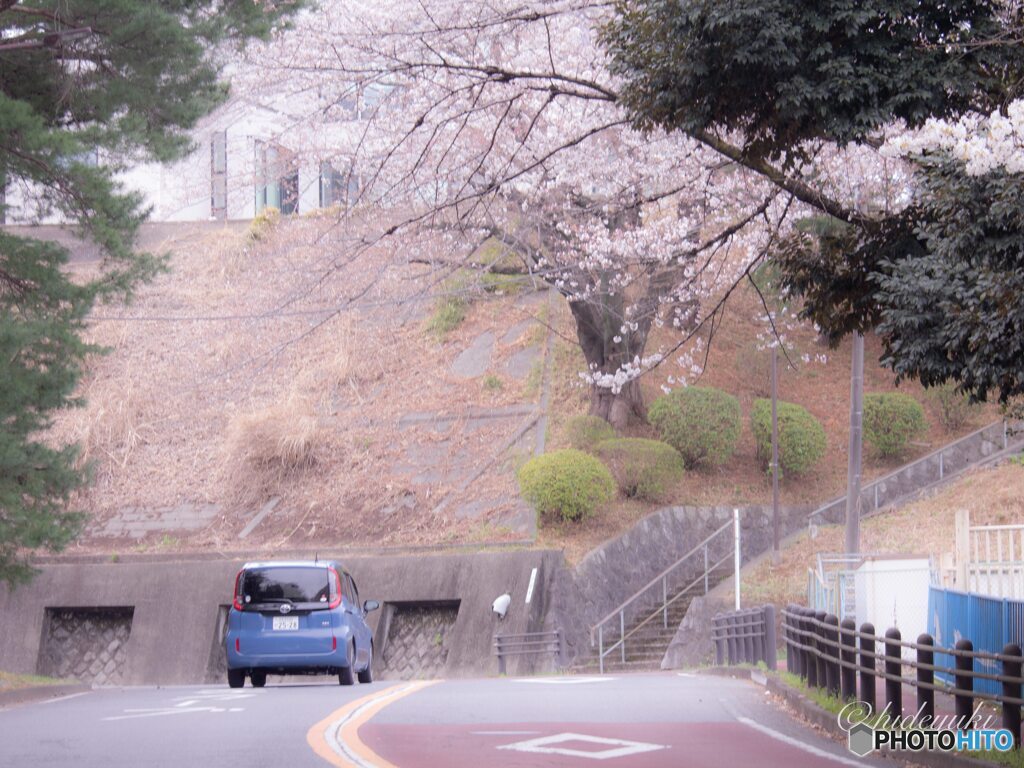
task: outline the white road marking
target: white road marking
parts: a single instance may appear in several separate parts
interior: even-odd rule
[[[738,721],[772,738],[795,747],[809,753],[852,768],[863,768],[865,762],[836,755],[827,751],[813,746],[798,739],[779,732],[743,716],[737,716]]]
[[[84,691],[82,692],[74,693],[40,702],[41,705],[46,705],[75,698],[86,695],[93,691]]]
[[[497,730],[493,731],[477,731],[471,732],[471,735],[532,735],[542,733],[539,731],[520,731],[510,730],[506,731]]]
[[[563,733],[555,735],[496,747],[500,749],[539,754],[563,755],[598,760],[604,760],[630,756],[669,748],[665,745],[662,745],[605,738],[573,733]],[[579,750],[563,747],[551,746],[556,744],[582,742],[607,746],[611,748],[600,751]]]
[[[698,677],[697,675],[690,673],[680,672],[676,675],[683,678],[694,678]]]
[[[217,689],[209,689],[200,691],[189,696],[180,696],[172,699],[173,705],[149,708],[135,708],[122,710],[124,714],[102,718],[105,722],[193,713],[207,712],[212,713],[239,712],[244,711],[244,707],[233,707],[229,708],[211,705],[212,703],[229,702],[255,697],[258,693]]]
[[[203,712],[220,713],[229,711],[223,708],[213,707],[193,707],[189,708],[167,707],[160,708],[151,708],[129,709],[124,710],[125,714],[103,718],[104,721],[114,721],[152,717],[175,715]]]
[[[510,682],[537,684],[564,685],[570,685],[609,682],[617,678],[609,677],[583,677],[567,676],[565,677],[531,678],[514,679]]]

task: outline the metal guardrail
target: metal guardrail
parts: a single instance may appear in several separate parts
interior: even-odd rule
[[[566,664],[566,656],[565,637],[560,629],[549,631],[517,634],[495,635],[493,641],[494,650],[498,660],[499,674],[507,674],[507,658],[513,656],[554,654],[556,658],[556,663],[559,668],[564,668]]]
[[[880,489],[895,478],[904,473],[911,472],[917,467],[938,458],[937,475],[922,483],[916,490],[942,480],[947,476],[987,460],[987,456],[968,462],[965,466],[950,473],[946,471],[944,456],[947,452],[974,440],[990,432],[995,432],[995,437],[985,439],[989,442],[1001,446],[1004,451],[1009,445],[1011,428],[1005,420],[991,423],[902,466],[884,476],[862,485],[861,492],[862,499],[866,494],[870,500],[871,511],[875,511],[891,502],[880,498]],[[817,518],[822,517],[839,504],[845,505],[846,495],[844,494],[827,502],[809,514],[808,519],[809,526],[813,526]],[[1019,429],[1018,424],[1013,429]]]
[[[710,574],[736,557],[732,549],[723,557],[711,564],[710,546],[721,541],[733,541],[735,550],[739,549],[738,511],[733,519],[725,523],[669,566],[620,605],[591,627],[591,646],[598,646],[599,660],[599,670],[603,675],[605,658],[618,649],[623,663],[626,659],[626,641],[660,615],[664,628],[668,628],[668,608],[679,599],[702,586],[705,596],[710,589]],[[651,591],[660,588],[660,604],[648,615],[632,627],[628,634],[626,630],[626,614],[632,610],[641,599],[648,599],[653,594],[657,600],[657,593]],[[701,574],[677,591],[673,585],[673,597],[669,597],[669,580],[686,564],[692,564],[695,559],[703,564]],[[606,648],[605,643],[605,629],[615,619],[619,630],[618,639]],[[733,528],[734,533],[726,535]]]
[[[956,721],[969,729],[976,698],[996,702],[1002,706],[1002,726],[1013,733],[1015,748],[1019,749],[1021,741],[1021,718],[1024,654],[1017,643],[1006,644],[1001,653],[975,651],[971,640],[962,637],[953,648],[938,647],[930,634],[921,634],[915,642],[902,641],[900,630],[891,627],[882,638],[876,635],[874,626],[865,622],[858,631],[853,619],[842,620],[821,611],[791,605],[782,610],[782,632],[786,647],[787,669],[801,677],[810,687],[825,688],[831,695],[868,704],[874,712],[883,710],[877,707],[876,680],[883,680],[885,701],[890,713],[903,713],[903,687],[907,685],[917,689],[917,712],[934,720],[936,690],[954,696]],[[1000,693],[975,690],[975,680],[991,680],[1001,684]],[[934,681],[936,674],[949,676],[955,682],[951,687]],[[954,658],[953,668],[936,662],[936,655]],[[916,651],[916,660],[903,659],[903,648]],[[977,671],[975,667],[991,668],[998,664],[1001,673]],[[915,677],[903,677],[904,665],[916,671]],[[881,653],[876,647],[885,647]]]
[[[776,613],[775,607],[769,604],[762,607],[715,615],[712,620],[712,631],[711,638],[715,645],[716,653],[716,665],[765,662],[769,670],[775,670],[777,666],[776,635],[775,627]]]

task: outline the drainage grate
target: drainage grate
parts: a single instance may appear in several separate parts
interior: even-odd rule
[[[74,679],[86,683],[114,685],[121,684],[127,649],[126,645],[131,633],[134,607],[107,607],[103,608],[47,608],[37,668],[40,674],[52,677]]]
[[[378,673],[382,679],[420,679],[438,677],[443,673],[448,658],[448,640],[457,618],[459,607],[458,601],[407,604],[399,603],[385,605],[386,640]]]

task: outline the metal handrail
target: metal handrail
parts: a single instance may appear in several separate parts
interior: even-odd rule
[[[721,566],[733,557],[732,553],[729,553],[680,591],[663,605],[656,608],[653,612],[632,628],[629,632],[624,634],[620,639],[606,649],[603,646],[603,636],[599,646],[599,669],[603,674],[603,660],[621,646],[623,658],[625,653],[625,642],[658,615],[667,612],[667,608],[701,582],[705,580],[707,575]]]
[[[492,641],[492,646],[498,659],[499,674],[506,674],[506,659],[511,656],[538,655],[551,653],[556,656],[560,667],[565,666],[565,638],[560,628],[555,630],[517,634],[496,634]]]
[[[739,568],[739,523],[738,510],[734,510],[733,519],[725,523],[666,568],[619,606],[590,628],[591,646],[597,645],[599,670],[604,673],[604,659],[616,649],[620,649],[623,664],[626,658],[626,641],[659,614],[663,615],[664,627],[668,629],[668,608],[703,580],[705,595],[710,590],[709,577],[711,572],[717,569],[727,560],[728,556],[710,566],[709,561],[709,545],[719,536],[730,528],[734,528],[734,552],[730,553],[736,560]],[[678,590],[673,586],[674,596],[669,600],[668,580],[670,575],[699,552],[703,552],[703,572],[693,582]],[[626,611],[648,595],[651,589],[660,584],[661,588],[660,605],[626,633]],[[618,616],[619,639],[606,650],[604,644],[605,625]]]
[[[728,529],[733,525],[733,521],[729,520],[656,576],[643,587],[636,592],[594,625],[592,626],[590,631],[592,640],[597,629],[622,612],[653,586],[657,584],[696,553],[701,550],[717,536]]]
[[[876,487],[892,479],[908,469],[931,459],[944,453],[1000,425],[1002,426],[1002,437],[1003,451],[1009,446],[1008,424],[1004,419],[989,424],[974,431],[954,441],[943,445],[927,454],[899,467],[891,472],[862,485],[861,489],[862,493],[871,488]],[[827,501],[808,515],[809,522],[840,501],[846,498],[848,494],[842,494]],[[940,463],[940,480],[942,474]]]

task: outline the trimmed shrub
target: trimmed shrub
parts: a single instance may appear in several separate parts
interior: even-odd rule
[[[572,449],[566,449],[534,457],[519,469],[518,478],[522,495],[541,514],[555,514],[568,521],[578,520],[591,515],[597,508],[611,500],[615,494],[615,481],[607,467],[598,459],[584,452]]]
[[[648,419],[657,430],[664,441],[678,450],[689,468],[699,464],[720,465],[725,463],[732,457],[741,429],[741,418],[739,401],[728,393],[714,388],[693,386],[677,389],[666,395],[658,398],[649,409]]]
[[[938,406],[941,423],[947,432],[952,432],[961,428],[977,411],[979,406],[971,402],[969,397],[958,390],[955,384],[947,383],[930,389],[928,393]]]
[[[864,439],[876,454],[883,457],[898,456],[905,452],[911,440],[923,433],[927,427],[924,411],[921,405],[912,396],[902,393],[866,393],[864,397],[863,420]]]
[[[580,450],[590,452],[601,442],[615,438],[616,433],[613,427],[605,420],[599,416],[587,415],[578,415],[570,418],[566,424],[566,433],[570,447]]]
[[[666,443],[654,440],[635,438],[617,438],[601,442],[596,446],[595,453],[609,468],[620,490],[625,496],[654,501],[661,500],[668,486],[681,477],[684,470],[683,458],[676,449]]]
[[[779,451],[779,463],[783,475],[802,475],[821,459],[826,449],[826,437],[822,425],[809,411],[797,404],[779,401],[777,407]],[[760,398],[755,400],[751,414],[751,424],[756,443],[758,456],[770,467],[771,455],[771,403],[769,399]]]

